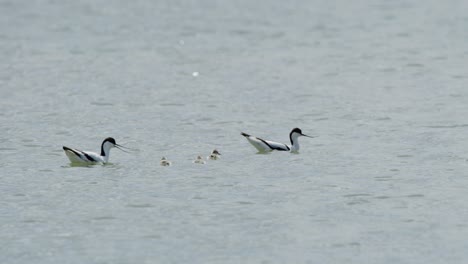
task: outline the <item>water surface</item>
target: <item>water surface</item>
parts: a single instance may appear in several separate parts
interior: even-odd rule
[[[272,1],[105,1],[5,1],[0,1],[0,255],[3,263],[465,263],[467,259],[468,211],[466,205],[468,130],[467,112],[468,4],[461,1]],[[139,150],[129,154],[112,149],[109,166],[70,167],[61,145],[96,151],[105,137]],[[278,153],[259,155],[239,133],[243,132],[287,143],[289,131],[296,126],[317,139],[301,138],[301,154]],[[207,156],[215,147],[223,154],[221,159],[200,166],[192,163],[197,155]],[[174,163],[169,167],[158,166],[163,155]]]

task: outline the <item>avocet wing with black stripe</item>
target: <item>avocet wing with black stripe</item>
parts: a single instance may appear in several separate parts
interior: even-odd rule
[[[99,155],[97,153],[91,152],[87,152],[75,149],[70,148],[65,146],[63,146],[63,151],[64,149],[65,153],[69,159],[72,163],[94,163],[105,162],[103,158]]]
[[[266,140],[253,136],[247,134],[242,132],[241,135],[245,137],[249,142],[251,144],[259,151],[263,152],[266,151],[278,150],[279,151],[290,151],[290,147],[285,144]]]

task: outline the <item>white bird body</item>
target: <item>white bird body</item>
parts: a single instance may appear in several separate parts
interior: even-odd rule
[[[82,162],[91,163],[104,163],[108,162],[108,160],[109,156],[102,156],[94,152],[84,151],[79,150],[70,148],[64,146],[63,148],[67,156],[72,163],[84,163]]]
[[[171,164],[171,162],[169,161],[164,157],[163,156],[160,162],[160,165],[163,166],[170,166]]]
[[[247,134],[242,132],[241,135],[245,137],[248,141],[251,144],[260,152],[267,152],[275,150],[282,151],[299,152],[299,144],[298,137],[302,136],[311,137],[306,135],[302,134],[302,131],[298,128],[294,128],[290,133],[290,137],[291,145],[287,145],[282,143],[266,140]]]
[[[109,159],[110,149],[115,147],[120,149],[120,147],[124,147],[117,144],[113,138],[110,137],[105,139],[102,143],[101,148],[101,154],[93,152],[87,151],[83,151],[63,146],[63,150],[64,150],[66,155],[71,163],[88,163],[92,164],[101,163],[107,163]]]
[[[222,154],[216,149],[215,148],[207,158],[208,159],[212,160],[216,160],[220,158],[218,157]]]
[[[202,156],[198,156],[193,162],[197,164],[204,164],[207,163],[203,160]]]

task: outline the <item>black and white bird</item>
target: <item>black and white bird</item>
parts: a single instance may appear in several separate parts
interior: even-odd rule
[[[167,157],[162,157],[160,163],[161,166],[171,166],[171,162],[170,161],[165,158]]]
[[[99,154],[94,152],[84,151],[63,146],[65,153],[69,159],[73,163],[107,163],[109,159],[110,149],[115,147],[125,152],[127,152],[121,148],[126,148],[116,143],[115,138],[109,137],[102,142],[101,147],[101,153]]]
[[[218,160],[220,155],[222,154],[216,149],[214,149],[211,153],[207,158],[207,159],[214,160]]]
[[[249,142],[251,144],[260,152],[266,152],[275,150],[282,151],[299,152],[299,146],[298,137],[303,136],[313,138],[313,136],[309,136],[302,133],[301,129],[295,127],[289,134],[291,145],[288,145],[281,143],[271,141],[262,139],[242,132],[241,135],[245,137]]]

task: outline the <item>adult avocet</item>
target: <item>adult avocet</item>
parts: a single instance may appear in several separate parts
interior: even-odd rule
[[[286,151],[296,152],[299,150],[299,146],[298,137],[303,136],[313,138],[312,136],[308,136],[302,133],[301,129],[295,127],[290,133],[289,137],[290,139],[291,145],[288,145],[281,143],[266,140],[253,136],[252,136],[242,132],[241,135],[245,137],[258,151],[262,152],[273,151],[271,150]]]
[[[94,152],[82,151],[77,149],[73,149],[65,146],[62,147],[65,152],[71,163],[107,163],[109,159],[110,149],[115,147],[125,152],[127,152],[121,148],[126,148],[116,143],[115,138],[109,137],[102,142],[100,155]]]

